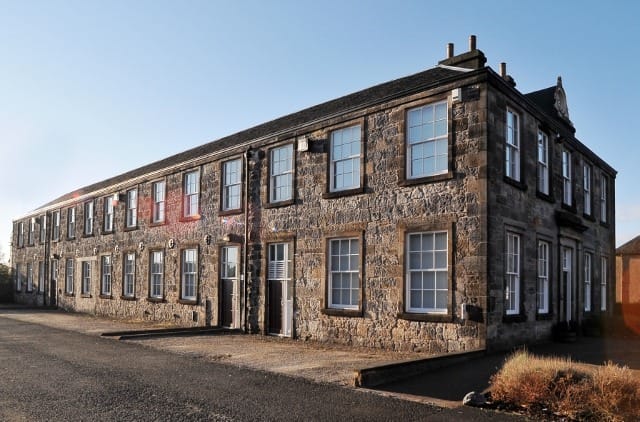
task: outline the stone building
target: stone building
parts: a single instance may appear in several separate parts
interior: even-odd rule
[[[226,326],[250,332],[385,349],[448,352],[500,348],[547,338],[556,322],[580,321],[590,315],[609,311],[614,298],[614,170],[576,138],[560,77],[554,86],[524,95],[501,64],[499,74],[489,68],[472,35],[467,52],[455,56],[450,43],[446,57],[431,69],[356,92],[260,125],[66,194],[15,221],[12,251],[17,301],[121,318],[163,321],[182,326]]]

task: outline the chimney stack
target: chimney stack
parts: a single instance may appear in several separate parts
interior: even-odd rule
[[[438,62],[439,65],[458,67],[469,69],[480,69],[484,67],[486,62],[486,58],[483,52],[476,47],[476,36],[472,34],[469,38],[469,47],[470,51],[455,55],[454,52],[454,43],[447,43],[446,54],[446,58]]]
[[[469,40],[469,51],[475,51],[476,49],[476,36],[474,35],[470,35]]]
[[[505,62],[501,62],[499,67],[500,75],[503,79],[504,78],[507,76],[506,64]]]
[[[448,43],[447,46],[447,59],[449,59],[453,57],[454,55],[454,44],[452,43]]]

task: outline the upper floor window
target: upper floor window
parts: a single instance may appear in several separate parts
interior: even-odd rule
[[[74,267],[72,258],[67,258],[65,266],[65,292],[68,294],[73,294],[74,288]]]
[[[608,182],[607,177],[603,174],[601,175],[600,198],[601,214],[601,218],[600,218],[602,222],[607,222],[608,214],[608,205],[607,198]]]
[[[572,172],[571,153],[566,150],[562,150],[562,166],[563,188],[563,203],[570,206],[572,205]]]
[[[538,164],[537,168],[538,190],[540,192],[547,195],[549,194],[549,178],[548,145],[548,139],[547,135],[543,132],[539,130],[538,133]]]
[[[549,243],[544,241],[538,241],[538,277],[537,300],[537,309],[539,314],[545,314],[549,312],[549,259],[550,255],[549,250]]]
[[[68,209],[67,214],[67,237],[71,239],[75,237],[75,220],[76,212],[75,207],[73,207]]]
[[[222,210],[225,211],[240,209],[241,205],[241,159],[235,159],[233,160],[227,161],[222,164]]]
[[[126,253],[124,257],[124,264],[123,268],[124,272],[123,289],[123,296],[128,297],[134,297],[135,293],[135,253]]]
[[[506,238],[506,252],[505,256],[506,260],[505,302],[505,310],[507,315],[512,315],[520,313],[520,235],[513,233],[507,233]]]
[[[356,238],[346,238],[344,239],[334,239],[330,240],[329,247],[330,260],[329,265],[329,279],[328,300],[330,308],[349,309],[358,309],[360,302],[360,257],[359,240]]]
[[[28,241],[28,245],[33,245],[35,240],[35,217],[32,217],[29,221]]]
[[[189,172],[184,175],[183,200],[183,217],[187,218],[192,217],[197,217],[199,214],[199,170]]]
[[[592,185],[591,181],[592,177],[591,165],[585,164],[583,166],[583,213],[586,215],[591,215],[592,191]]]
[[[126,228],[132,228],[137,226],[137,189],[134,189],[127,191],[126,208]]]
[[[52,214],[52,240],[56,241],[59,240],[60,236],[60,211],[54,211]]]
[[[269,194],[270,202],[279,202],[293,199],[293,144],[289,144],[280,147],[274,148],[270,151],[270,167]]]
[[[24,224],[23,222],[19,222],[17,226],[17,241],[18,247],[23,247],[24,245]]]
[[[91,288],[91,263],[88,261],[82,261],[82,278],[81,293],[84,295],[89,295]]]
[[[446,313],[448,309],[449,286],[448,277],[448,235],[446,231],[436,232],[411,233],[406,236],[408,259],[406,265],[406,281],[407,285],[405,291],[408,312],[423,313]]]
[[[410,109],[407,113],[407,165],[409,178],[417,178],[442,174],[448,172],[448,111],[446,102],[441,102]]]
[[[113,200],[111,196],[103,198],[103,232],[109,232],[113,231],[114,227],[114,209]]]
[[[165,181],[157,181],[152,184],[153,205],[152,216],[152,223],[160,223],[164,222],[165,218]]]
[[[181,299],[186,300],[197,300],[197,249],[186,249],[182,251],[181,292]]]
[[[591,311],[591,304],[592,266],[592,255],[589,253],[585,253],[584,256],[584,311],[588,312]]]
[[[47,220],[47,216],[48,215],[44,214],[40,217],[40,234],[39,238],[41,243],[44,243],[46,239]]]
[[[112,261],[110,255],[105,255],[101,257],[101,294],[107,296],[111,296],[112,276]]]
[[[93,235],[94,209],[94,201],[92,200],[85,203],[84,206],[84,235]]]
[[[164,255],[163,251],[152,251],[150,257],[151,259],[149,289],[149,296],[152,298],[161,299],[163,296],[163,286],[164,264]]]
[[[519,135],[520,137],[519,124],[519,115],[508,109],[506,116],[506,139],[505,162],[505,175],[510,178],[520,182],[520,142]]]
[[[360,187],[360,166],[361,144],[361,127],[358,125],[350,127],[336,130],[331,133],[330,149],[330,192],[353,189]]]

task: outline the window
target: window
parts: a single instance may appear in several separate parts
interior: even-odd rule
[[[270,195],[270,202],[279,202],[293,199],[293,145],[289,144],[281,147],[275,148],[270,151]]]
[[[28,241],[29,246],[34,244],[35,236],[35,219],[36,218],[32,217],[29,222]]]
[[[519,314],[520,302],[520,235],[512,233],[507,233],[506,238],[506,275],[505,298],[505,310],[507,315]]]
[[[519,128],[519,115],[510,110],[507,110],[506,132],[505,171],[506,176],[517,181],[520,181],[520,151]]]
[[[93,235],[94,208],[94,201],[89,201],[84,204],[84,235]]]
[[[591,311],[591,294],[592,272],[592,255],[588,253],[585,253],[584,258],[584,311],[588,312]]]
[[[18,226],[17,234],[18,238],[17,239],[18,247],[24,247],[24,223],[19,221]]]
[[[67,209],[67,237],[71,239],[75,237],[75,207],[74,207]]]
[[[548,139],[547,135],[543,132],[539,130],[538,133],[538,164],[537,169],[538,187],[538,191],[546,195],[550,194],[549,193],[549,177],[548,154]]]
[[[563,203],[570,206],[572,205],[572,174],[571,153],[566,150],[562,150],[562,166],[563,188]]]
[[[608,184],[607,177],[603,174],[601,177],[600,195],[601,217],[601,222],[607,222],[608,215],[607,194]]]
[[[133,228],[137,226],[137,191],[138,190],[135,189],[127,191],[126,208],[126,228]]]
[[[58,265],[59,261],[56,259],[52,259],[50,262],[51,270],[51,279],[55,281],[57,281],[58,277]]]
[[[360,187],[360,165],[361,143],[361,125],[336,130],[331,133],[330,156],[330,192],[352,189]]]
[[[347,309],[358,309],[360,301],[359,275],[360,269],[360,261],[359,240],[355,238],[347,239],[334,239],[330,240],[330,262],[328,298],[330,308]]]
[[[447,232],[426,232],[422,233],[411,233],[407,235],[407,252],[408,256],[406,277],[407,283],[406,295],[407,311],[418,313],[446,313],[448,309],[448,237]]]
[[[586,215],[591,215],[591,204],[592,200],[591,193],[592,190],[591,185],[591,166],[587,164],[583,164],[583,212]]]
[[[182,273],[181,299],[195,301],[197,298],[197,249],[186,249],[182,251]]]
[[[152,184],[152,190],[153,199],[152,222],[154,223],[160,223],[164,222],[165,218],[165,181],[159,181]]]
[[[409,178],[415,178],[431,176],[446,173],[448,169],[448,111],[446,102],[441,102],[411,109],[407,113],[407,164]]]
[[[81,293],[84,295],[89,295],[91,286],[91,263],[88,261],[82,261],[82,280]]]
[[[27,292],[32,292],[33,290],[33,267],[32,263],[28,263],[27,266]]]
[[[607,307],[607,285],[608,279],[607,281],[608,275],[608,260],[606,257],[602,257],[601,260],[601,311],[606,311]]]
[[[135,253],[126,253],[124,257],[124,269],[123,292],[123,297],[134,297],[135,293]]]
[[[104,232],[112,232],[114,229],[114,211],[113,200],[111,196],[103,197],[103,226]]]
[[[39,266],[38,273],[38,292],[42,294],[45,290],[45,265],[44,261],[39,261],[38,268]]]
[[[41,243],[44,243],[46,239],[47,218],[46,214],[45,214],[40,217],[40,234],[39,238]]]
[[[183,217],[187,218],[196,217],[199,215],[199,171],[191,171],[193,172],[186,173],[184,177],[184,186],[183,209]]]
[[[163,251],[152,251],[150,259],[151,263],[150,270],[150,283],[149,294],[151,298],[162,299],[163,297],[163,285],[164,263],[164,255]]]
[[[238,277],[239,249],[237,246],[226,246],[221,248],[221,278],[224,280],[236,280]],[[270,245],[269,254],[269,279],[272,279],[272,259],[273,257],[271,247],[274,245]]]
[[[107,296],[111,296],[112,278],[111,274],[112,268],[112,263],[110,255],[106,255],[101,257],[101,295]]]
[[[65,290],[67,294],[73,294],[74,288],[74,272],[73,259],[69,258],[67,260],[66,258],[65,273],[66,277],[65,282]]]
[[[539,314],[545,314],[549,312],[549,243],[544,241],[538,241],[538,277],[537,300],[537,309]]]
[[[53,224],[52,231],[52,240],[54,241],[58,241],[60,237],[60,211],[54,211],[52,214],[52,220]]]
[[[238,159],[223,162],[222,199],[222,210],[225,211],[240,209],[241,197],[241,160]]]
[[[21,271],[20,264],[16,264],[15,269],[16,273],[16,291],[20,292],[22,289],[22,275]]]

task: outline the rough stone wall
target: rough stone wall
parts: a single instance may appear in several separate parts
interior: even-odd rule
[[[488,260],[489,308],[487,341],[494,349],[511,347],[515,345],[550,338],[553,323],[565,320],[562,306],[560,249],[564,245],[574,248],[575,263],[573,267],[574,287],[573,320],[580,322],[590,315],[598,315],[600,311],[600,256],[605,255],[609,258],[608,309],[612,309],[611,300],[614,290],[614,206],[614,176],[610,175],[609,209],[610,224],[600,224],[600,185],[601,169],[580,152],[567,129],[561,130],[535,116],[515,97],[497,89],[490,89],[488,97],[489,152],[488,181],[488,227],[489,233]],[[521,313],[514,317],[505,315],[505,239],[507,230],[521,235]],[[520,115],[521,184],[510,183],[505,176],[505,127],[507,106]],[[537,282],[537,245],[539,239],[551,244],[549,269],[550,291],[550,311],[548,315],[538,315],[536,302]],[[549,135],[550,196],[545,198],[537,193],[537,132],[540,127]],[[575,205],[573,210],[562,206],[562,149],[565,145],[572,149],[573,200]],[[592,191],[592,219],[583,215],[583,163],[585,159],[593,166]],[[584,311],[584,252],[592,253],[592,305],[590,314]],[[560,211],[584,227],[584,231],[566,224],[559,224],[555,216]],[[560,140],[556,139],[556,130],[561,134]]]

